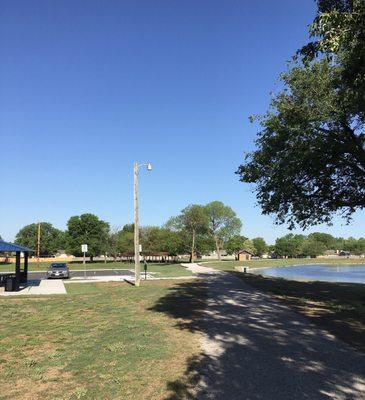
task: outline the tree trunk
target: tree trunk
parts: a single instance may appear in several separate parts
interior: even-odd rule
[[[214,237],[216,248],[218,259],[220,262],[221,260],[221,255],[219,243],[219,238],[216,236],[214,236]]]
[[[192,242],[191,251],[190,262],[192,263],[194,262],[194,258],[195,244],[195,230],[193,230],[192,237]]]

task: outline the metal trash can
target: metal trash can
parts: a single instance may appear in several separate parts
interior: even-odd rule
[[[9,277],[5,279],[5,291],[13,291],[13,278],[11,277]]]
[[[15,291],[19,290],[19,288],[17,284],[16,279],[15,277],[7,277],[5,281],[5,291]]]

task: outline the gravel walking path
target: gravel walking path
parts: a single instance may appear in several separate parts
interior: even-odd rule
[[[274,300],[270,296],[250,287],[233,274],[210,272],[204,275],[204,267],[193,264],[187,267],[207,280],[208,286],[208,304],[202,324],[203,340],[202,346],[203,352],[199,360],[194,366],[202,376],[195,390],[194,399],[245,400],[308,400],[327,399],[344,400],[365,400],[365,355],[357,351],[311,323],[305,318],[294,312],[282,303]]]

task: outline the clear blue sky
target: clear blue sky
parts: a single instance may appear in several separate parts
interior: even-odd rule
[[[1,185],[0,208],[0,235],[11,241],[21,226],[40,220],[49,221],[62,230],[70,216],[89,211],[110,222],[112,226],[119,226],[132,221],[132,165],[134,160],[151,161],[154,166],[153,173],[141,173],[141,224],[161,224],[188,204],[220,200],[231,206],[243,221],[243,233],[249,237],[263,236],[270,242],[287,231],[285,227],[274,227],[272,218],[262,216],[248,185],[240,183],[234,173],[242,159],[243,152],[252,149],[257,128],[248,122],[248,115],[264,112],[267,108],[270,92],[278,88],[277,75],[286,68],[286,62],[307,39],[307,25],[312,21],[315,10],[315,1],[270,0],[254,1],[221,0],[87,1],[67,1],[3,0],[1,4],[0,29],[0,150]],[[336,235],[358,237],[364,234],[364,213],[357,213],[352,226],[345,226],[338,218],[332,228],[318,227],[314,229],[328,231]]]

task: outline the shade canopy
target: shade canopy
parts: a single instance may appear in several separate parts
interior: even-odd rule
[[[21,246],[11,243],[0,240],[0,252],[28,252],[26,253],[34,252],[34,251],[26,247]]]

